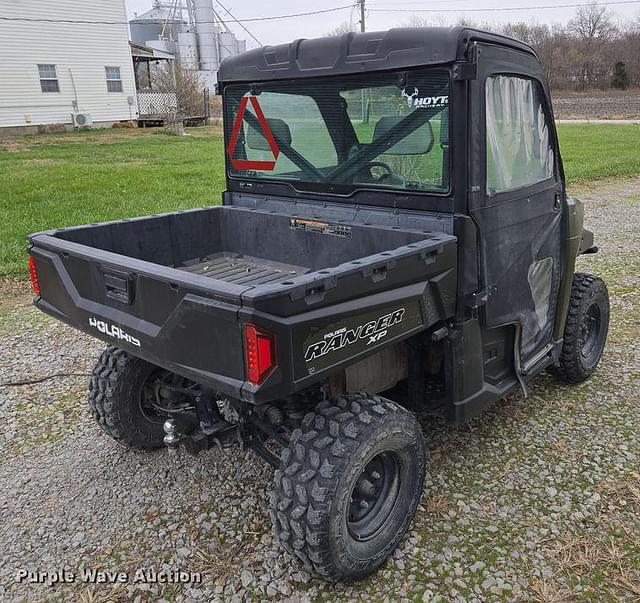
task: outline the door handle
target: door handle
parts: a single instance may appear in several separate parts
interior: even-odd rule
[[[103,273],[106,296],[117,301],[127,304],[131,304],[132,300],[132,290],[130,278],[129,274],[116,271],[104,271]]]
[[[558,211],[561,209],[562,201],[562,196],[560,192],[556,192],[554,198],[554,210]]]

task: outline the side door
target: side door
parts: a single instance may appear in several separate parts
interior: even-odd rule
[[[487,328],[516,324],[517,360],[524,373],[552,350],[554,320],[562,269],[562,219],[563,179],[548,91],[538,62],[526,54],[502,48],[488,46],[481,49],[478,79],[473,84],[472,98],[476,103],[472,116],[472,184],[469,202],[471,214],[479,227],[480,272],[487,298],[484,314]]]

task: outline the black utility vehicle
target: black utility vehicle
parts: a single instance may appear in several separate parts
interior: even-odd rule
[[[583,229],[583,205],[567,196],[548,88],[535,51],[516,40],[476,30],[434,28],[353,34],[262,48],[225,60],[218,75],[224,110],[227,187],[221,206],[45,232],[30,236],[30,267],[39,309],[109,343],[94,369],[88,398],[98,424],[118,442],[138,450],[180,445],[193,451],[236,444],[252,449],[276,468],[270,515],[282,546],[328,580],[356,579],[376,569],[389,557],[410,524],[422,494],[426,462],[425,439],[414,414],[438,409],[460,424],[494,401],[548,367],[566,382],[577,383],[591,376],[604,349],[609,313],[607,289],[598,277],[573,272],[577,254],[597,252],[591,232]]]

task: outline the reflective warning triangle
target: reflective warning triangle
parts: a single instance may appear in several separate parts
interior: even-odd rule
[[[256,170],[269,171],[273,170],[280,152],[276,141],[258,101],[258,98],[254,96],[246,96],[241,99],[237,114],[234,122],[227,148],[227,155],[233,168],[239,170],[246,170],[251,169]],[[263,134],[268,143],[274,158],[272,161],[266,161],[239,159],[234,159],[233,154],[236,148],[245,112],[249,101],[251,102]]]

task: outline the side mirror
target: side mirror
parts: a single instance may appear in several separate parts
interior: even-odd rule
[[[291,145],[292,139],[290,128],[284,120],[277,118],[271,118],[266,120],[270,130],[277,142],[286,145]],[[246,143],[249,148],[262,151],[270,151],[269,143],[261,129],[255,129],[253,125],[249,124],[247,135]]]
[[[434,136],[431,123],[428,121],[422,125],[387,150],[384,154],[395,155],[419,155],[428,153],[432,150],[434,142]],[[374,130],[373,141],[386,137],[390,131],[392,131],[405,116],[383,116],[377,122]]]

